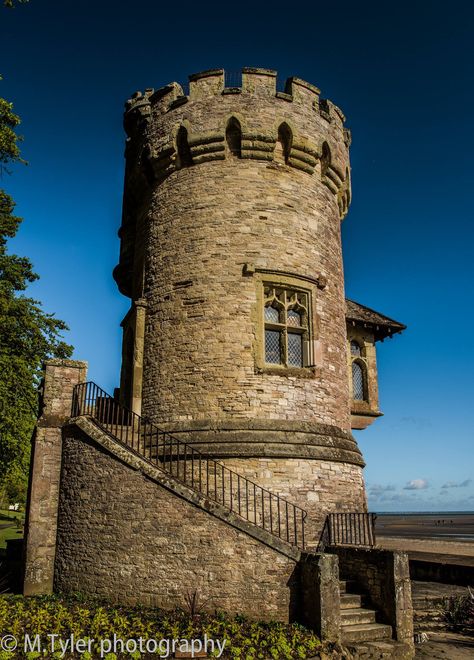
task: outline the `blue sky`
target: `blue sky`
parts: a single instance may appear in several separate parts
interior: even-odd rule
[[[11,248],[31,258],[41,278],[29,291],[71,326],[67,338],[76,347],[75,358],[89,360],[90,376],[110,392],[118,381],[120,352],[119,324],[129,305],[117,291],[111,272],[118,259],[123,167],[122,109],[124,100],[136,90],[186,80],[188,73],[216,67],[237,70],[246,65],[277,69],[282,80],[293,74],[319,86],[324,94],[343,108],[353,135],[352,156],[353,205],[343,225],[346,295],[409,325],[404,334],[378,345],[381,408],[386,415],[357,436],[367,462],[366,474],[371,510],[474,510],[473,435],[472,429],[474,352],[472,344],[474,313],[473,194],[474,108],[473,59],[474,8],[467,2],[319,2],[215,4],[205,2],[169,4],[148,0],[131,2],[33,0],[13,11],[0,10],[0,94],[12,101],[22,118],[23,154],[30,163],[0,183],[15,199],[24,223]]]

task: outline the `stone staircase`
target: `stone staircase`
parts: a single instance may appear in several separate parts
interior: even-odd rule
[[[340,580],[341,631],[341,640],[343,644],[357,644],[370,641],[391,640],[392,636],[392,626],[385,624],[376,623],[376,610],[364,607],[367,597],[357,592],[356,584],[350,580]]]

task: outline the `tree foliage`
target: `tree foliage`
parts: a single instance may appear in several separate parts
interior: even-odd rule
[[[16,5],[19,4],[23,4],[28,2],[30,0],[4,0],[3,5],[8,8],[12,8]]]
[[[4,190],[0,188],[0,488],[9,499],[19,500],[24,499],[27,484],[30,441],[36,415],[37,388],[40,378],[42,362],[49,357],[69,357],[73,349],[61,340],[61,332],[67,329],[65,323],[43,311],[41,304],[23,293],[29,284],[38,278],[29,259],[7,252],[7,241],[15,236],[22,220],[14,214],[15,202]],[[22,161],[19,146],[20,138],[15,131],[21,120],[14,112],[12,104],[0,97],[0,182],[9,172],[8,165]]]

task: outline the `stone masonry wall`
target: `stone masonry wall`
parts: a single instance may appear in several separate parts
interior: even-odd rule
[[[177,496],[109,454],[80,432],[70,428],[65,430],[59,510],[55,575],[55,590],[79,591],[126,603],[137,602],[169,608],[184,605],[187,592],[198,590],[210,609],[217,608],[261,619],[289,620],[294,604],[295,561],[241,532]]]
[[[148,250],[145,295],[148,299],[143,376],[143,411],[157,423],[201,419],[262,419],[312,421],[349,429],[349,400],[347,376],[345,312],[338,209],[332,194],[322,186],[318,195],[304,173],[262,163],[235,159],[229,162],[207,163],[175,172],[158,187],[150,214],[150,243]],[[261,283],[243,274],[244,264],[255,261],[260,267],[315,278],[321,271],[329,280],[324,292],[309,283],[299,282],[313,293],[313,334],[316,344],[314,369],[302,374],[259,373],[257,368],[258,328],[257,288]],[[277,275],[268,275],[266,279],[271,282]]]
[[[275,458],[245,459],[235,459],[221,460],[229,468],[288,500],[297,504],[307,511],[306,532],[309,548],[315,549],[322,531],[326,515],[331,512],[367,512],[367,506],[362,468],[354,465],[334,462],[300,459],[279,459]]]

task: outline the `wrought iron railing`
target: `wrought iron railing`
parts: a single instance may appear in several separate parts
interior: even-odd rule
[[[372,513],[351,512],[349,513],[331,513],[327,515],[319,543],[318,550],[323,552],[326,547],[337,546],[345,546],[374,547],[376,542],[375,531],[375,526],[376,514]]]
[[[226,88],[242,88],[242,70],[225,70],[224,75],[224,83]]]
[[[273,535],[301,549],[305,548],[305,521],[307,514],[305,510],[260,486],[186,443],[124,407],[92,381],[75,385],[72,406],[72,417],[89,416],[106,432],[138,455],[171,475],[179,481],[253,524],[269,532]]]

